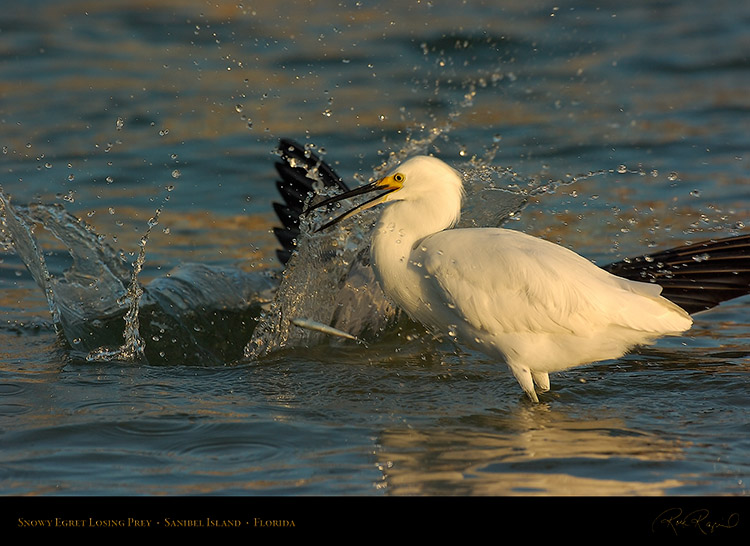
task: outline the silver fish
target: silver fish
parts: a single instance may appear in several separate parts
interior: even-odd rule
[[[341,337],[359,342],[360,340],[354,336],[346,332],[313,320],[304,318],[296,318],[291,320],[291,323],[298,327],[320,332],[330,335]]]

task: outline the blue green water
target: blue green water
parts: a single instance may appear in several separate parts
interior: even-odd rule
[[[0,187],[17,203],[60,203],[133,261],[149,220],[163,204],[159,222],[148,239],[142,281],[152,280],[185,262],[238,266],[248,271],[275,270],[273,149],[281,136],[312,144],[349,181],[365,180],[392,153],[439,130],[430,151],[453,163],[480,157],[510,168],[531,185],[604,169],[611,174],[588,177],[535,199],[511,226],[564,244],[601,263],[706,237],[739,233],[750,223],[750,181],[747,164],[750,144],[750,7],[740,2],[673,1],[616,3],[462,2],[291,2],[253,6],[227,2],[30,2],[0,14]],[[750,470],[748,403],[750,339],[749,300],[743,297],[697,317],[693,331],[622,358],[553,375],[552,390],[538,406],[529,405],[505,367],[447,344],[398,334],[368,346],[340,344],[289,348],[256,362],[209,366],[198,358],[144,366],[77,360],[54,331],[45,297],[21,262],[4,229],[0,257],[0,493],[7,495],[747,495]],[[65,263],[64,250],[48,255],[51,266]]]

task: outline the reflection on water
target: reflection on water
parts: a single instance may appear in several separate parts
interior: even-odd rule
[[[413,495],[475,494],[484,495],[574,495],[597,496],[626,495],[667,495],[684,484],[678,480],[656,478],[642,482],[644,475],[631,469],[647,466],[656,467],[663,463],[680,459],[685,455],[679,441],[626,428],[625,422],[618,418],[589,419],[564,415],[545,406],[524,409],[509,416],[496,415],[465,419],[457,426],[423,430],[387,430],[381,437],[380,465],[384,475],[383,487],[396,494]]]

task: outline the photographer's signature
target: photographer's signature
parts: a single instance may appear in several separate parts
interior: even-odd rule
[[[657,516],[652,523],[652,531],[662,528],[670,529],[675,535],[679,535],[681,531],[688,530],[697,531],[705,535],[709,535],[724,529],[731,529],[735,527],[739,524],[739,514],[735,512],[721,518],[717,518],[711,515],[709,509],[698,509],[687,512],[680,508],[675,507],[666,510]]]

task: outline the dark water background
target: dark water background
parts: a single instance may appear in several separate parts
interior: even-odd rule
[[[591,171],[610,171],[566,186],[533,202],[511,226],[560,242],[601,263],[712,236],[743,232],[750,223],[750,96],[750,4],[735,1],[541,2],[293,2],[257,4],[215,1],[73,1],[27,1],[0,13],[0,186],[17,203],[60,202],[133,260],[150,218],[164,204],[158,225],[149,238],[142,277],[145,282],[184,262],[237,265],[247,270],[278,269],[272,233],[273,149],[280,136],[315,145],[347,180],[367,180],[374,168],[411,140],[442,131],[432,150],[451,162],[490,155],[528,181],[562,180]],[[748,495],[750,472],[749,412],[750,300],[742,298],[698,317],[692,331],[626,357],[553,375],[551,392],[537,407],[527,403],[506,368],[447,344],[427,345],[397,337],[369,347],[340,345],[287,350],[256,362],[222,367],[187,361],[155,366],[73,359],[52,328],[47,303],[4,233],[0,264],[0,493],[7,495]]]

